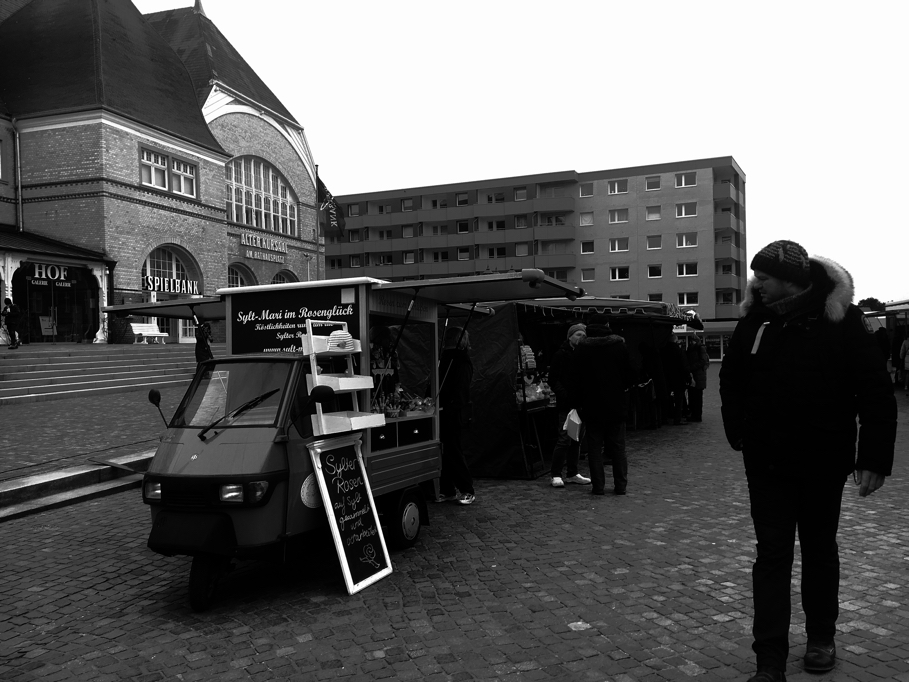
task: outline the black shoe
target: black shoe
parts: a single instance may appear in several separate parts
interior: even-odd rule
[[[617,495],[626,495],[627,493],[626,489],[624,488],[615,488],[614,490],[614,494]]]
[[[749,678],[748,682],[786,682],[786,678],[784,672],[772,667],[766,666],[760,666],[756,675]]]
[[[592,495],[601,495],[601,496],[605,494],[605,491],[602,489],[594,489],[590,491]]]
[[[836,650],[834,641],[827,643],[815,641],[809,641],[807,645],[806,652],[803,659],[804,669],[810,672],[825,672],[834,668],[836,659]]]

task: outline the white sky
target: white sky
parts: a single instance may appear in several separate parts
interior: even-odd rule
[[[838,260],[856,279],[856,301],[870,295],[885,301],[909,298],[909,220],[899,207],[906,204],[907,122],[905,100],[909,54],[909,2],[766,1],[681,3],[661,0],[461,1],[202,0],[207,15],[304,127],[321,175],[335,195],[568,170],[580,172],[731,155],[746,173],[748,257],[776,238],[798,240],[809,252]],[[142,13],[193,5],[192,0],[133,0]]]

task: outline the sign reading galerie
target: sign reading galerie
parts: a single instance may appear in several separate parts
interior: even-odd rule
[[[286,242],[266,236],[242,232],[240,238],[240,246],[245,247],[243,250],[244,257],[278,263],[286,263],[287,244]]]

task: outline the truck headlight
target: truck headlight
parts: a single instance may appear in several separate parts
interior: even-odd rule
[[[231,503],[242,503],[244,500],[244,492],[242,484],[227,484],[221,486],[219,492],[220,501]]]
[[[144,493],[147,500],[160,500],[162,495],[161,487],[161,483],[149,481],[145,483]]]
[[[253,502],[257,502],[261,500],[267,491],[269,485],[268,481],[257,481],[249,483],[250,501]]]

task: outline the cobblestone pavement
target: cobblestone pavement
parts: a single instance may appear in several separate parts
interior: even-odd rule
[[[286,564],[247,561],[225,579],[213,610],[195,615],[187,604],[188,558],[163,558],[144,548],[150,520],[136,490],[3,523],[0,568],[0,680],[52,680],[379,680],[534,680],[640,682],[671,680],[745,680],[754,671],[750,646],[751,606],[750,571],[754,550],[743,471],[738,455],[727,448],[719,419],[715,367],[711,371],[704,423],[629,434],[629,495],[596,497],[580,486],[552,489],[547,481],[479,481],[474,506],[432,505],[432,522],[413,549],[393,554],[394,573],[350,597],[327,539],[315,540],[305,557]],[[799,658],[804,646],[803,616],[795,596],[789,680],[909,682],[909,485],[906,477],[909,399],[899,395],[901,418],[896,473],[877,494],[862,500],[850,484],[845,495],[841,528],[842,582],[838,643],[840,659],[834,672],[814,677],[802,671]]]
[[[88,457],[106,458],[153,450],[164,430],[164,424],[158,411],[147,399],[147,389],[128,392],[41,402],[0,405],[0,480],[22,477],[85,464]],[[177,407],[185,389],[169,388],[162,390],[161,410],[168,419]]]

